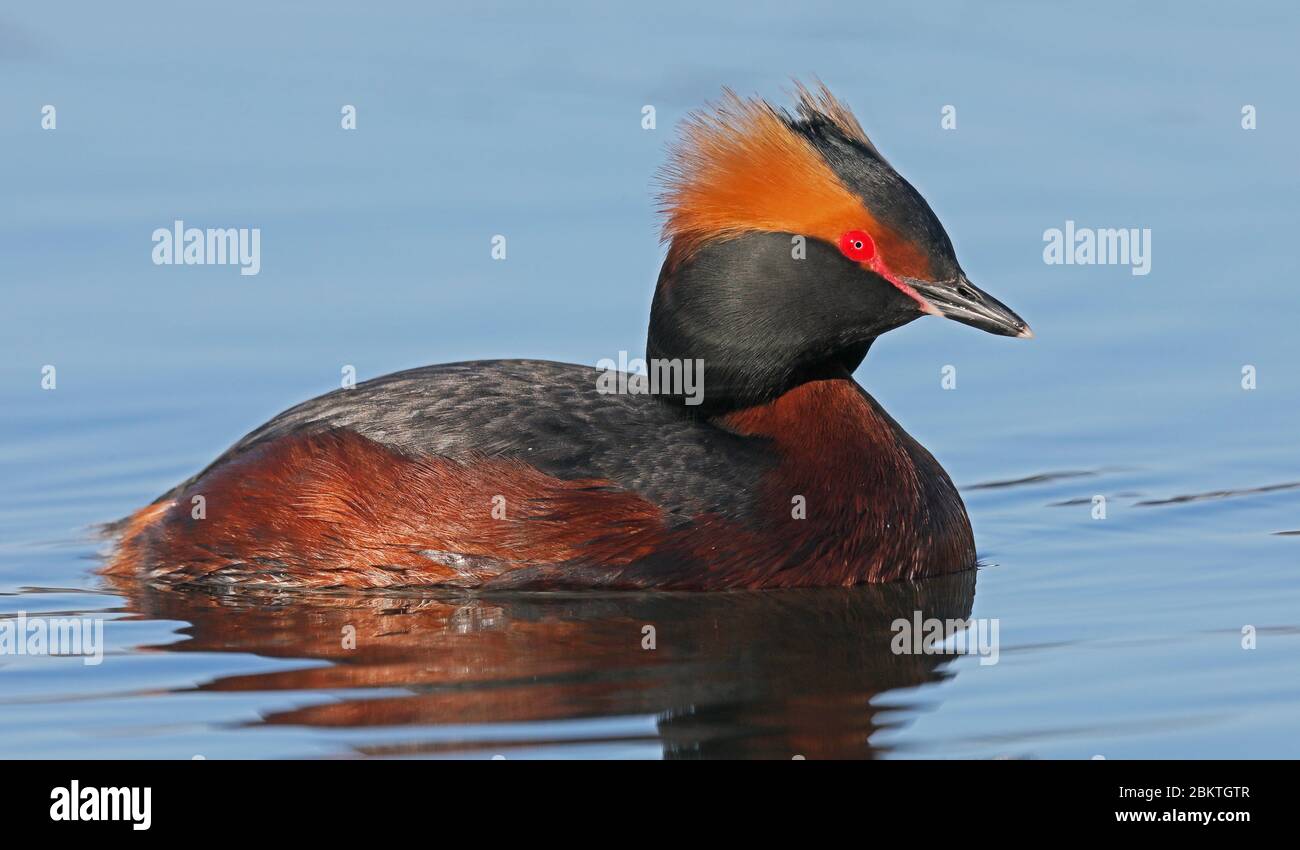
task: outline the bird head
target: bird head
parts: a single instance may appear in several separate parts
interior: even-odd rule
[[[823,86],[814,91],[799,85],[794,113],[728,92],[717,107],[690,116],[662,174],[663,239],[670,245],[652,306],[648,351],[650,357],[690,357],[704,360],[707,398],[727,406],[765,400],[807,376],[832,369],[857,367],[874,338],[924,315],[942,316],[1000,335],[1031,337],[1027,322],[969,281],[956,259],[951,240],[925,200],[882,156],[851,112]]]

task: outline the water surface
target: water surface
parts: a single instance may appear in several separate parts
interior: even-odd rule
[[[1297,260],[1287,232],[1300,210],[1294,150],[1297,9],[1281,2],[1244,11],[1159,4],[1050,9],[1012,3],[806,7],[746,5],[644,7],[615,14],[604,6],[346,9],[229,3],[218,15],[157,6],[39,5],[0,13],[3,204],[0,212],[0,615],[103,617],[107,656],[95,667],[74,658],[0,655],[0,757],[247,757],[1253,757],[1300,756],[1300,492]],[[1028,318],[1039,336],[1029,344],[926,318],[879,341],[857,377],[947,468],[968,502],[984,569],[916,585],[779,593],[473,596],[417,593],[358,596],[177,593],[103,581],[94,572],[103,544],[89,529],[149,501],[283,407],[335,387],[348,364],[363,378],[430,362],[533,356],[588,364],[640,350],[658,261],[651,181],[676,122],[726,85],[779,99],[790,75],[819,75],[852,105],[887,157],[929,198],[971,278]],[[149,234],[179,217],[197,226],[261,227],[262,272],[153,266]],[[1121,266],[1044,266],[1042,232],[1070,220],[1083,226],[1151,228],[1154,260],[1146,277]],[[890,624],[913,613],[998,620],[999,660],[892,653]],[[490,260],[492,235],[508,235],[509,260]],[[357,105],[358,130],[339,129],[341,105]],[[41,131],[39,108],[57,105],[58,130]],[[1240,128],[1242,105],[1257,107],[1258,130]],[[942,106],[956,106],[957,129],[940,129]],[[44,365],[57,367],[57,389],[40,388]],[[657,129],[640,127],[645,104],[657,107]],[[956,389],[942,388],[943,367],[955,367]]]

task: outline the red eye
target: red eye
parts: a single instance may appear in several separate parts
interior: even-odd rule
[[[865,262],[875,256],[875,245],[869,234],[861,230],[851,230],[844,233],[839,239],[839,248],[846,257],[856,262]]]

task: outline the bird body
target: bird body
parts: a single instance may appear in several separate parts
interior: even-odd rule
[[[646,359],[703,364],[702,392],[611,393],[600,370],[540,361],[488,361],[431,366],[388,375],[299,404],[252,432],[201,472],[126,520],[106,572],[180,583],[366,588],[435,585],[495,589],[615,588],[712,589],[842,586],[932,575],[973,567],[976,552],[966,510],[945,471],[851,377],[877,336],[925,314],[944,315],[996,333],[1029,336],[1023,320],[969,283],[953,256],[950,241],[922,198],[881,157],[850,113],[825,91],[800,90],[799,116],[731,96],[717,111],[694,118],[664,177],[667,251],[652,307]]]

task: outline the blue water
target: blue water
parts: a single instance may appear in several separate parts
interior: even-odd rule
[[[945,4],[653,4],[617,11],[604,4],[367,7],[237,3],[199,12],[169,4],[33,4],[0,12],[0,179],[0,615],[102,617],[108,654],[97,667],[76,658],[0,655],[0,757],[698,757],[1300,757],[1300,534],[1300,483],[1297,265],[1289,232],[1300,211],[1294,5],[1188,8],[1180,4]],[[427,362],[531,356],[589,364],[641,349],[659,259],[651,181],[679,119],[727,86],[780,101],[792,75],[818,75],[849,102],[882,150],[937,210],[970,277],[1029,320],[1038,338],[1025,343],[926,318],[880,340],[857,377],[942,462],[963,491],[985,565],[977,574],[911,586],[764,594],[307,597],[209,596],[107,586],[94,572],[104,546],[89,529],[148,502],[283,407],[336,387],[347,364],[363,379]],[[890,653],[890,622],[917,609],[999,621],[999,661]],[[179,218],[196,227],[261,227],[263,268],[154,266],[150,233]],[[1043,231],[1065,225],[1151,228],[1152,268],[1044,265]],[[339,129],[342,105],[357,106],[357,130]],[[490,238],[507,236],[508,260],[491,260]],[[57,130],[40,129],[42,105],[57,107]],[[956,107],[957,129],[940,128],[943,106]],[[657,129],[640,127],[645,104],[656,106]],[[41,389],[43,366],[57,368],[57,388]],[[1256,107],[1257,130],[1240,126],[1245,104]],[[657,649],[640,646],[646,624],[656,626]],[[956,367],[956,389],[941,388],[943,367]],[[1242,367],[1254,366],[1256,389],[1242,389]]]

